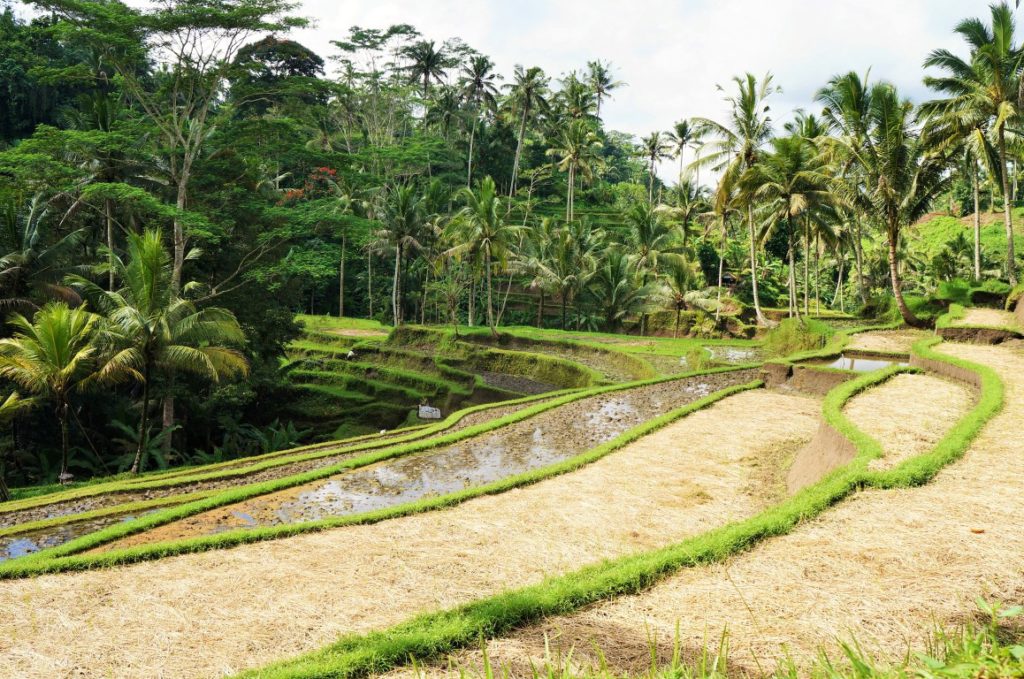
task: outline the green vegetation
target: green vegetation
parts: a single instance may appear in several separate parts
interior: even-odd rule
[[[904,487],[925,483],[951,461],[962,455],[985,423],[1002,408],[1003,384],[991,369],[933,351],[939,338],[930,338],[914,345],[915,355],[974,374],[980,385],[980,401],[929,451],[883,472],[868,471],[868,462],[881,454],[881,445],[860,430],[842,414],[842,408],[854,395],[905,370],[897,368],[866,374],[831,391],[823,405],[823,418],[855,446],[858,454],[850,463],[759,515],[711,531],[667,547],[598,564],[527,587],[503,593],[448,610],[424,614],[389,629],[345,637],[319,651],[239,675],[274,679],[316,676],[357,676],[384,671],[413,659],[426,659],[506,633],[514,628],[545,617],[564,614],[603,599],[639,591],[680,569],[722,560],[766,538],[788,533],[799,523],[816,516],[863,486]]]

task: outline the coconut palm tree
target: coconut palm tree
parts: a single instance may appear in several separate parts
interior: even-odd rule
[[[687,148],[692,148],[698,139],[694,128],[688,120],[682,120],[675,123],[672,130],[665,133],[665,137],[668,145],[671,156],[679,159],[679,173],[678,182],[683,183],[684,167],[684,153]]]
[[[903,296],[899,259],[902,230],[927,212],[932,201],[950,182],[946,158],[935,154],[920,134],[912,103],[901,98],[892,84],[880,82],[862,89],[863,109],[849,114],[831,113],[839,134],[822,139],[822,147],[826,154],[843,159],[851,168],[850,180],[836,183],[835,188],[843,202],[856,206],[873,222],[880,225],[887,239],[889,276],[893,292],[902,317],[908,325],[920,326],[921,322],[910,310]],[[821,97],[829,102],[845,98],[835,90],[852,91],[863,87],[857,74],[851,73],[833,79]]]
[[[72,393],[82,391],[103,375],[110,378],[122,377],[123,373],[114,369],[105,369],[100,364],[100,351],[95,341],[99,329],[100,317],[81,308],[72,309],[62,302],[51,302],[37,311],[31,321],[19,314],[12,315],[7,322],[15,329],[12,337],[0,339],[0,376],[12,381],[21,389],[39,399],[53,402],[60,428],[61,450],[60,483],[66,483],[72,478],[68,470],[69,452],[69,417],[72,413],[70,399]],[[17,399],[9,404],[12,409],[17,405]]]
[[[133,474],[141,471],[145,463],[142,455],[148,448],[151,385],[158,374],[170,377],[179,372],[187,372],[217,382],[223,376],[243,375],[248,372],[247,362],[240,352],[225,345],[244,343],[245,336],[234,315],[228,310],[214,307],[199,309],[191,302],[175,293],[171,285],[172,267],[170,255],[164,247],[160,230],[147,230],[141,234],[129,234],[125,259],[115,255],[112,264],[120,287],[112,291],[104,290],[85,277],[73,276],[68,279],[107,320],[108,330],[103,336],[111,357],[99,376],[128,375],[142,384],[142,400],[138,436],[139,443],[131,468]],[[164,428],[174,425],[173,401],[164,400]]]
[[[494,65],[490,58],[482,55],[476,55],[463,67],[461,81],[461,92],[464,99],[469,105],[472,111],[473,120],[470,137],[467,164],[467,187],[471,186],[474,145],[477,127],[482,109],[494,113],[497,108],[497,97],[498,93],[496,82],[501,78],[494,73]]]
[[[686,248],[690,239],[700,228],[696,219],[710,208],[706,190],[684,177],[681,181],[668,192],[667,204],[657,208],[665,213],[668,218],[678,224],[682,248]]]
[[[574,199],[577,176],[587,179],[591,179],[601,163],[599,152],[602,147],[602,143],[586,121],[573,119],[567,126],[554,146],[546,151],[547,155],[555,158],[556,167],[559,171],[567,173],[567,188],[566,221],[574,220]]]
[[[764,218],[761,234],[763,238],[781,225],[785,226],[787,235],[789,272],[788,276],[789,316],[799,315],[796,294],[795,254],[796,246],[796,222],[800,219],[808,221],[812,211],[831,201],[829,176],[823,172],[814,147],[807,139],[797,134],[772,140],[772,152],[763,155],[759,163],[750,168],[742,181],[761,207]],[[809,242],[804,252],[809,252]]]
[[[392,294],[393,320],[395,328],[403,323],[403,305],[402,274],[405,257],[409,252],[422,249],[422,241],[426,219],[424,201],[411,184],[392,188],[383,195],[378,217],[382,226],[375,233],[378,248],[394,248],[395,255]]]
[[[508,90],[507,104],[512,115],[519,119],[517,141],[514,157],[509,196],[514,197],[516,188],[522,151],[528,123],[537,115],[545,113],[550,109],[549,94],[549,86],[550,80],[538,66],[525,69],[520,65],[516,65],[514,73],[514,82],[505,86]]]
[[[696,168],[708,166],[722,173],[719,182],[723,186],[717,195],[728,196],[733,194],[731,186],[738,186],[743,173],[756,164],[764,146],[772,138],[772,120],[769,114],[770,108],[766,99],[781,90],[773,84],[773,77],[769,72],[760,81],[752,74],[748,73],[743,77],[732,78],[738,94],[726,98],[731,110],[726,121],[720,122],[705,118],[695,118],[693,122],[699,137],[712,137],[703,147],[711,149],[708,154],[692,164]],[[741,194],[746,212],[749,237],[749,252],[753,301],[757,322],[762,325],[766,322],[760,307],[758,288],[757,259],[757,235],[755,229],[752,198]]]
[[[421,40],[405,47],[400,54],[411,62],[404,67],[411,83],[420,85],[423,98],[428,99],[432,83],[441,83],[446,79],[446,70],[454,65],[451,57],[443,47],[437,48],[435,41]]]
[[[634,258],[627,253],[622,246],[614,245],[604,252],[592,277],[588,287],[589,295],[604,317],[605,329],[613,332],[619,329],[625,319],[634,314],[643,314],[646,310],[653,292],[650,286],[643,287],[639,284]]]
[[[687,297],[699,284],[700,277],[696,267],[685,256],[677,254],[665,258],[666,262],[664,281],[665,293],[676,313],[673,335],[674,339],[678,337],[682,311],[687,308]]]
[[[640,153],[648,161],[648,184],[649,192],[648,201],[653,203],[653,186],[656,173],[656,167],[658,162],[673,157],[672,152],[672,147],[667,137],[661,131],[656,131],[641,139]]]
[[[455,215],[449,227],[448,236],[455,245],[446,252],[450,255],[459,256],[478,253],[482,259],[487,302],[486,315],[491,332],[496,334],[494,315],[492,276],[494,265],[506,265],[512,246],[518,242],[522,227],[506,223],[502,209],[502,202],[493,179],[488,176],[483,179],[475,191],[464,187],[457,195],[465,206]]]
[[[609,98],[612,91],[626,85],[621,81],[615,80],[611,72],[611,62],[588,61],[586,78],[596,100],[596,117],[600,120],[601,112],[601,106],[604,99]]]
[[[641,279],[641,285],[646,287],[658,273],[660,260],[668,255],[677,254],[682,250],[672,224],[666,219],[664,214],[649,203],[636,202],[623,212],[622,218],[627,231],[626,239]],[[641,318],[641,335],[645,335],[647,326],[647,313],[642,313]]]
[[[594,113],[597,100],[595,93],[588,83],[581,79],[574,70],[561,80],[562,90],[557,94],[565,116],[572,120],[579,120],[593,123],[596,117]]]
[[[984,123],[996,146],[1003,201],[1007,250],[1006,271],[1011,284],[1017,284],[1007,146],[1007,127],[1018,117],[1021,91],[1021,51],[1014,41],[1015,24],[1012,11],[1004,1],[990,6],[990,26],[978,18],[964,19],[954,29],[970,47],[970,55],[966,60],[945,49],[934,50],[924,62],[925,67],[941,69],[945,72],[941,77],[925,77],[925,84],[947,97],[927,102],[923,108],[925,114],[961,118],[964,129],[975,128]]]

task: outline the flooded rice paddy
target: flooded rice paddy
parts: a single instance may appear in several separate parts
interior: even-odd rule
[[[554,409],[525,420],[467,440],[380,463],[279,492],[199,514],[108,545],[103,550],[234,530],[297,523],[368,512],[491,483],[573,457],[658,415],[690,403],[727,386],[745,383],[756,377],[755,371],[739,371],[661,383],[590,397]]]
[[[906,366],[910,364],[907,360],[860,354],[844,353],[834,359],[824,359],[802,362],[801,365],[811,365],[829,368],[847,370],[858,372],[868,372],[883,369],[892,366]]]

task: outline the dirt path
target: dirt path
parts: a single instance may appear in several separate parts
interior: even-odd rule
[[[957,320],[952,324],[956,327],[1004,327],[1017,328],[1017,320],[1013,313],[996,309],[978,308],[967,308],[963,319]]]
[[[0,583],[4,612],[0,619],[0,667],[13,676],[208,677],[313,650],[348,632],[376,629],[405,620],[420,611],[453,606],[503,589],[539,582],[545,575],[573,570],[586,563],[666,544],[756,512],[767,501],[757,481],[771,478],[771,464],[811,437],[817,426],[818,401],[760,390],[741,393],[681,420],[581,470],[503,494],[474,500],[449,510],[213,552],[183,556],[119,568]]]
[[[875,352],[889,353],[894,352],[910,354],[912,344],[930,335],[926,332],[911,330],[899,330],[895,331],[881,331],[858,333],[853,335],[847,349],[852,351]]]
[[[556,653],[573,649],[577,664],[591,665],[593,642],[600,646],[612,671],[643,671],[650,665],[649,633],[657,639],[659,652],[667,661],[677,629],[684,652],[694,658],[706,640],[715,645],[723,629],[728,628],[732,671],[751,670],[772,670],[784,646],[799,661],[812,657],[822,645],[835,651],[835,640],[856,637],[864,648],[897,660],[911,645],[919,649],[932,623],[948,624],[973,613],[978,595],[1016,602],[1024,595],[1024,523],[1024,497],[1018,472],[1024,445],[1024,355],[1002,348],[956,345],[942,350],[995,367],[1007,385],[1007,404],[1003,412],[988,424],[963,460],[944,470],[931,484],[917,489],[861,492],[788,535],[769,540],[726,563],[685,570],[640,595],[624,597],[530,627],[510,637],[489,642],[490,661],[509,666],[514,676],[529,676],[529,660],[543,664],[545,634]],[[914,398],[898,401],[892,397],[907,385],[895,382],[888,388],[868,391],[852,405],[851,415],[871,434],[892,436],[887,450],[893,452],[894,444],[938,403],[930,390],[915,392]],[[472,671],[480,664],[480,652],[467,652],[455,657],[456,664]],[[445,674],[439,664],[429,674]]]

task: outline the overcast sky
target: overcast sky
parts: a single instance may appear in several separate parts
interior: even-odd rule
[[[674,121],[691,116],[719,117],[725,108],[716,84],[729,85],[730,77],[749,71],[759,75],[770,70],[783,90],[772,107],[781,120],[798,106],[813,110],[813,93],[834,74],[853,69],[894,82],[908,96],[919,101],[927,96],[921,81],[922,62],[930,50],[941,47],[964,51],[951,29],[965,16],[988,16],[987,0],[386,0],[304,0],[301,12],[317,24],[293,36],[324,56],[334,53],[329,40],[343,38],[350,26],[381,27],[396,23],[411,23],[428,38],[440,40],[456,36],[494,59],[500,72],[509,77],[514,64],[539,65],[553,77],[583,66],[589,59],[611,60],[617,78],[627,83],[601,110],[607,127],[639,135],[670,127]]]

